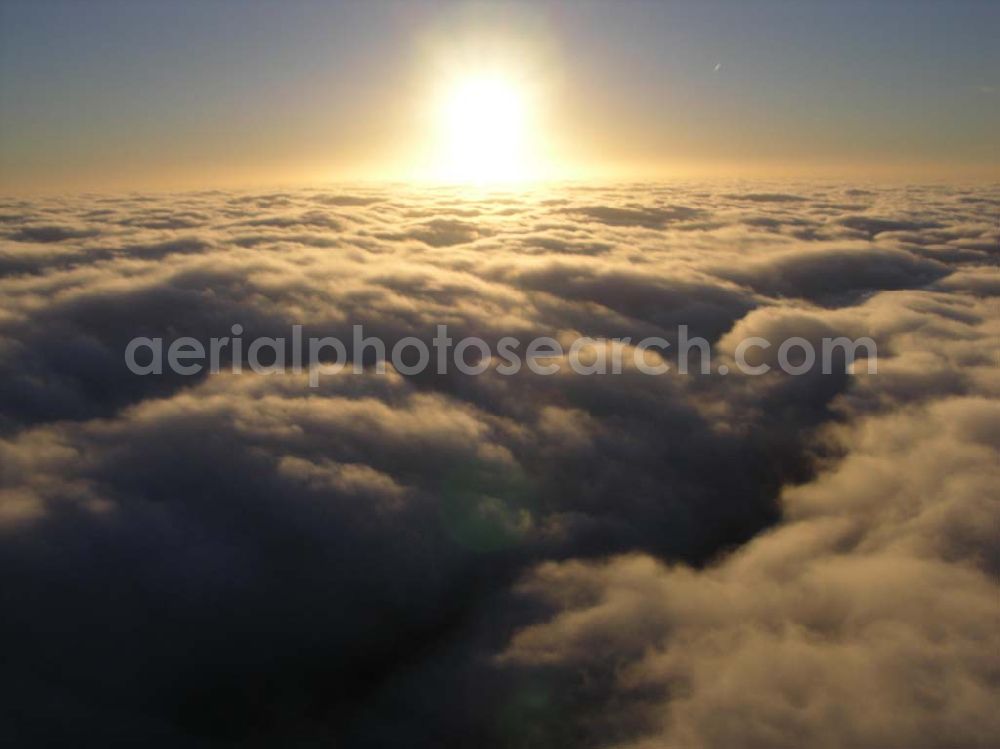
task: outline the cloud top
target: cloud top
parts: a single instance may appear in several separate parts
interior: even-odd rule
[[[985,747],[997,743],[998,612],[997,449],[1000,438],[996,365],[998,263],[997,190],[709,183],[581,186],[474,195],[443,189],[365,188],[74,197],[0,202],[0,462],[0,572],[8,693],[0,734],[21,745],[48,745],[85,734],[98,744],[131,741],[177,746],[334,741],[340,745],[688,747],[831,746]],[[710,340],[724,363],[746,336],[869,336],[879,344],[879,374],[648,377],[631,370],[612,376],[338,374],[309,389],[305,373],[136,377],[124,366],[124,346],[135,336],[224,336],[237,322],[250,337],[287,335],[291,325],[348,340],[352,323],[390,343],[411,335],[428,341],[442,322],[457,336],[504,337],[673,337],[679,324]]]

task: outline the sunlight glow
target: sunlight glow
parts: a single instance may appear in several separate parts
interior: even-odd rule
[[[535,171],[532,161],[535,149],[535,135],[532,131],[531,113],[526,92],[510,80],[495,74],[478,74],[454,80],[443,92],[439,100],[437,115],[438,142],[436,171],[438,178],[449,181],[478,183],[520,181],[532,178]]]

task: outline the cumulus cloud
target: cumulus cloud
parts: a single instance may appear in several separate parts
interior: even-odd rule
[[[784,185],[581,185],[475,195],[444,189],[367,188],[74,197],[0,202],[0,461],[0,583],[8,685],[0,736],[22,745],[50,745],[87,736],[94,742],[208,746],[228,743],[470,746],[987,746],[996,743],[998,547],[995,537],[998,433],[996,191]],[[124,347],[133,337],[227,336],[236,322],[254,336],[333,335],[349,343],[352,323],[391,344],[409,335],[430,342],[437,323],[495,345],[502,336],[677,338],[678,325],[708,340],[730,375],[584,375],[336,374],[311,389],[302,373],[135,376],[124,366]],[[870,337],[878,344],[878,373],[743,376],[731,365],[745,337]]]
[[[838,305],[874,290],[904,289],[925,285],[948,274],[949,270],[945,265],[904,251],[885,248],[854,247],[844,249],[822,248],[811,251],[795,250],[769,254],[734,267],[719,267],[718,274],[773,297],[801,297],[814,302]]]
[[[518,631],[499,662],[597,676],[597,694],[590,694],[592,730],[610,746],[791,747],[804,745],[894,747],[991,746],[1000,730],[994,709],[1000,666],[1000,600],[996,585],[998,554],[994,530],[1000,520],[994,488],[1000,479],[995,453],[1000,415],[995,400],[966,396],[936,400],[932,404],[869,418],[837,435],[848,456],[815,481],[783,493],[784,520],[779,526],[706,570],[666,565],[646,555],[619,556],[604,562],[545,562],[522,583],[523,592],[547,599],[557,612],[547,620]]]

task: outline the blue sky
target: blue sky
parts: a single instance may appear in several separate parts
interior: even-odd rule
[[[560,145],[562,162],[595,173],[697,172],[832,173],[843,167],[876,175],[992,176],[1000,159],[1000,4],[993,2],[793,2],[786,0],[728,2],[486,4],[413,2],[333,3],[303,2],[5,2],[0,3],[0,155],[4,188],[118,184],[204,183],[401,175],[400,165],[421,148],[420,129],[414,125],[435,53],[447,57],[449,45],[473,47],[485,36],[519,63],[525,56],[546,81],[547,137]]]

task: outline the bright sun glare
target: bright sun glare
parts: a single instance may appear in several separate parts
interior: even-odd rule
[[[440,143],[438,176],[445,180],[476,183],[525,180],[532,175],[531,153],[532,149],[528,102],[525,92],[512,82],[498,75],[482,74],[456,80],[444,93],[439,103],[438,124]]]

